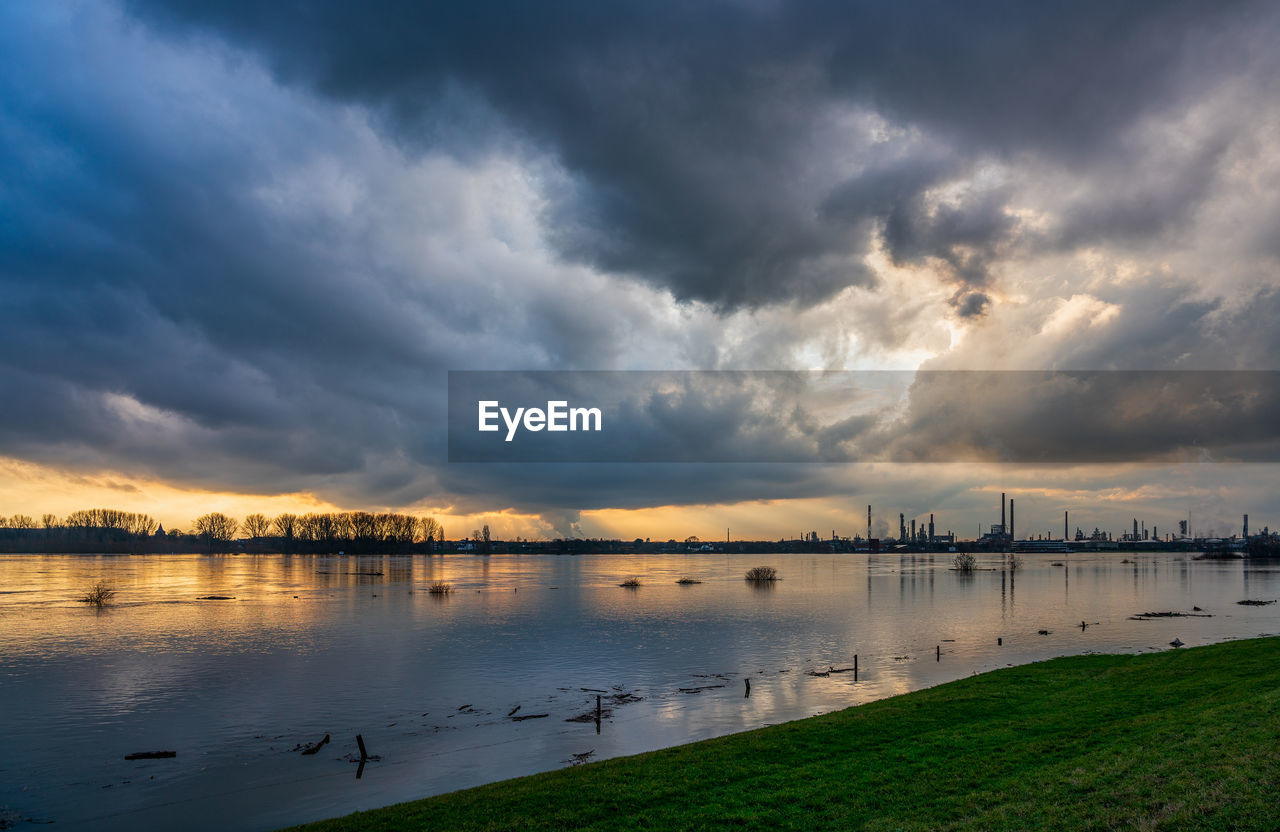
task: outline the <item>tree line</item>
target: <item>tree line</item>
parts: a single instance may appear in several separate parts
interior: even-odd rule
[[[164,530],[156,520],[147,515],[108,509],[92,509],[73,512],[62,518],[47,513],[38,521],[27,515],[16,514],[6,519],[0,516],[0,551],[88,552],[222,551],[234,548],[254,552],[330,553],[335,552],[434,552],[444,541],[444,527],[434,518],[399,513],[341,512],[296,514],[284,513],[271,518],[256,512],[241,520],[217,511],[196,518],[190,531],[176,529]]]

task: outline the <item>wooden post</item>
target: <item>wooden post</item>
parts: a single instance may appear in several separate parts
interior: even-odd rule
[[[602,702],[601,695],[597,694],[595,725],[597,734],[601,734],[602,706]]]
[[[940,662],[940,645],[937,645],[936,650],[936,661]]]
[[[854,668],[855,674],[858,670],[859,664],[858,654],[855,654],[854,659]]]
[[[750,679],[746,677],[745,681],[745,691],[744,698],[749,698],[751,691],[751,686]]]
[[[1003,642],[1003,641],[1002,637],[998,637],[998,646],[1002,646]]]
[[[360,751],[361,759],[361,763],[369,757],[361,734],[357,734],[356,739]]]

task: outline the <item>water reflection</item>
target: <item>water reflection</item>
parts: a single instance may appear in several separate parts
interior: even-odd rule
[[[954,572],[949,558],[923,555],[737,557],[708,555],[636,557],[4,556],[0,561],[0,726],[24,755],[23,769],[5,772],[8,808],[23,815],[108,828],[162,827],[263,829],[556,767],[590,750],[597,759],[775,723],[907,691],[999,666],[1084,651],[1155,649],[1178,637],[1189,645],[1280,630],[1280,606],[1240,607],[1239,599],[1280,596],[1275,570],[1168,555],[1027,556],[1020,570],[993,556],[971,574]],[[73,600],[100,578],[116,585],[119,603],[99,611]],[[1135,612],[1191,610],[1197,605],[1214,617],[1130,621]],[[766,562],[779,568],[781,581],[753,584],[742,579],[747,569]],[[124,753],[176,748],[177,758],[124,763]],[[315,756],[301,757],[296,749],[329,733],[334,741]],[[357,782],[359,733],[373,754]],[[596,695],[609,702],[598,736],[594,719]],[[438,580],[453,585],[448,596],[426,592]],[[643,584],[631,590],[617,585],[634,574]]]

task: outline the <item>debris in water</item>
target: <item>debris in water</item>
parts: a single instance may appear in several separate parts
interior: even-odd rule
[[[173,758],[177,756],[177,752],[168,750],[137,752],[125,755],[125,760],[158,759]]]
[[[301,754],[305,756],[310,755],[315,755],[322,747],[330,742],[330,736],[327,732],[323,738],[319,741],[295,748],[295,750],[301,749]]]
[[[644,697],[641,697],[629,692],[622,692],[609,695],[608,700],[614,704],[628,704],[643,701]]]

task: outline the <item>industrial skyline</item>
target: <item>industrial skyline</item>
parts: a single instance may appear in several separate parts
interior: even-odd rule
[[[873,534],[898,535],[898,512],[970,536],[1000,490],[1018,494],[1021,521],[1056,529],[1063,509],[1117,534],[1137,516],[1170,533],[1184,516],[1200,531],[1234,529],[1240,506],[1258,517],[1280,517],[1274,462],[1242,466],[1222,460],[1277,458],[1270,397],[1164,399],[1144,389],[1102,420],[1068,382],[953,388],[911,403],[891,437],[872,431],[867,446],[899,461],[975,437],[1027,464],[824,465],[869,428],[861,413],[834,413],[821,393],[779,397],[771,414],[744,408],[730,385],[710,397],[636,403],[630,412],[682,442],[664,464],[450,464],[445,443],[449,371],[684,370],[882,371],[1275,371],[1280,294],[1275,231],[1280,178],[1279,7],[1267,3],[1006,5],[725,4],[702,8],[616,3],[602,16],[569,4],[379,10],[318,1],[304,17],[287,4],[88,0],[72,4],[6,4],[0,10],[0,182],[1,387],[14,405],[0,412],[0,506],[25,515],[111,505],[183,526],[199,515],[359,510],[434,515],[452,529],[489,525],[503,537],[611,537],[735,528],[762,539],[786,529],[859,528],[865,503],[888,506]],[[744,447],[777,464],[682,464],[679,448]],[[1096,427],[1116,436],[1092,465],[1063,457],[1061,444]],[[1173,452],[1189,435],[1226,449],[1190,460]]]

